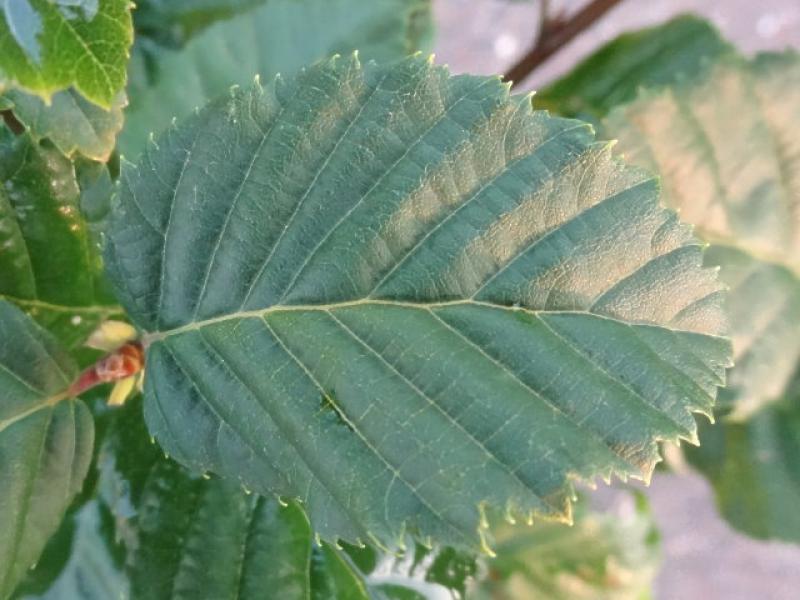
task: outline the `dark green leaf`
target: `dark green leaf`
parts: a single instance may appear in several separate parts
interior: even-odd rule
[[[173,118],[186,116],[195,108],[224,93],[234,84],[249,85],[256,74],[271,80],[276,74],[291,75],[305,65],[335,53],[349,54],[356,48],[362,58],[386,61],[400,58],[425,46],[424,39],[430,26],[430,0],[271,0],[253,11],[214,25],[192,40],[183,50],[176,52],[156,49],[154,57],[144,44],[134,57],[129,93],[131,104],[126,114],[126,125],[121,137],[121,148],[126,155],[137,156],[143,148],[150,132],[159,132],[167,127]],[[155,64],[147,69],[147,61]]]
[[[482,537],[482,512],[495,509],[567,520],[572,480],[618,475],[648,478],[658,457],[657,440],[695,439],[694,411],[709,413],[729,359],[729,344],[720,333],[719,287],[712,271],[700,268],[701,248],[671,212],[659,207],[657,185],[648,175],[614,160],[608,144],[594,142],[588,125],[532,112],[528,98],[511,98],[499,78],[454,77],[416,57],[391,66],[360,66],[355,59],[334,59],[267,87],[233,92],[161,138],[136,167],[125,166],[121,193],[108,229],[108,267],[124,305],[147,336],[146,416],[149,428],[169,454],[194,470],[215,472],[262,493],[302,499],[314,526],[325,539],[396,541],[405,531],[443,543],[474,548]]]
[[[124,86],[126,78],[126,64],[133,35],[130,11],[132,4],[129,0],[11,0],[0,5],[0,91],[6,88],[17,86],[48,99],[56,92],[73,86],[89,100],[107,109]]]
[[[636,496],[629,509],[619,515],[579,511],[572,527],[555,524],[541,524],[532,528],[506,526],[498,532],[497,558],[488,561],[489,573],[475,597],[496,600],[544,599],[551,600],[623,600],[647,598],[659,559],[659,536],[643,496]]]
[[[17,120],[25,126],[35,140],[48,139],[65,155],[70,156],[79,153],[91,159],[104,162],[108,160],[116,144],[116,137],[123,125],[123,109],[128,101],[123,91],[117,94],[109,111],[91,103],[74,90],[71,89],[55,93],[48,104],[40,98],[17,90],[10,90],[0,97],[0,109],[13,111]]]
[[[104,280],[98,243],[99,237],[81,211],[82,195],[74,163],[50,146],[36,143],[28,136],[15,137],[6,129],[0,126],[0,297],[13,302],[27,311],[71,349],[79,347],[99,322],[120,312]],[[100,204],[99,196],[104,196],[108,203],[112,189],[110,182],[101,186],[103,166],[90,167],[80,162],[83,184],[94,191],[93,205]],[[95,209],[95,216],[99,219],[102,209]]]
[[[66,391],[77,373],[76,365],[51,336],[10,303],[0,300],[0,479],[2,486],[0,497],[0,599],[9,597],[17,584],[39,557],[49,537],[55,533],[68,506],[80,490],[91,459],[93,444],[93,422],[88,410],[81,402],[66,400]]]
[[[609,134],[620,137],[620,145],[628,160],[661,172],[667,203],[679,210],[683,219],[694,225],[699,235],[713,245],[705,261],[710,265],[721,265],[721,279],[730,287],[729,306],[736,367],[730,373],[722,404],[742,418],[772,400],[781,398],[800,358],[800,160],[795,132],[800,126],[800,61],[793,52],[780,55],[764,55],[751,62],[734,57],[719,60],[693,79],[663,90],[644,93],[639,99],[612,112],[604,124]]]
[[[537,93],[533,100],[536,107],[548,109],[567,116],[578,116],[594,120],[602,118],[615,106],[634,99],[639,89],[665,86],[697,74],[709,60],[730,52],[732,47],[721,38],[715,28],[707,22],[692,16],[680,16],[661,26],[622,35],[600,49],[582,62],[566,76]]]
[[[704,425],[701,429],[703,443],[701,448],[693,448],[686,452],[689,461],[704,473],[714,487],[720,512],[733,526],[751,536],[767,539],[771,538],[800,543],[800,449],[800,397],[794,396],[791,401],[764,408],[746,422],[740,423],[724,420],[714,425]]]

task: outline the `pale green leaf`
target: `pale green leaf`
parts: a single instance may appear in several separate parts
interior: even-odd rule
[[[92,191],[93,217],[102,218],[102,210],[97,208],[104,196],[108,203],[112,190],[111,181],[103,178],[104,166],[79,163],[76,171],[76,165],[51,146],[34,142],[29,136],[15,136],[0,125],[0,297],[13,302],[24,309],[71,349],[77,349],[101,320],[121,313],[103,278],[98,235],[82,210],[83,191]]]
[[[800,124],[800,61],[794,53],[763,56],[751,62],[733,57],[717,61],[702,74],[674,87],[644,93],[638,100],[614,111],[604,124],[609,135],[619,137],[621,150],[630,161],[654,169],[661,174],[667,203],[679,210],[682,218],[695,226],[699,235],[714,246],[707,256],[707,265],[721,265],[721,279],[730,287],[729,306],[736,367],[730,373],[722,404],[743,417],[781,396],[800,360],[800,152],[795,131]]]
[[[648,597],[660,557],[659,535],[643,496],[637,496],[624,511],[604,513],[583,510],[578,513],[573,527],[547,524],[532,528],[523,526],[505,526],[498,533],[497,557],[488,561],[488,573],[474,599],[511,600],[534,599],[561,600],[641,600]]]
[[[648,478],[658,457],[657,440],[696,439],[693,412],[709,413],[729,359],[729,344],[720,333],[719,287],[712,271],[701,268],[701,248],[674,214],[658,206],[658,187],[650,176],[614,160],[608,143],[595,143],[588,125],[532,112],[529,98],[511,98],[499,78],[456,77],[418,57],[394,65],[361,67],[355,59],[334,59],[267,87],[234,92],[161,137],[135,167],[125,165],[120,195],[108,226],[107,265],[122,303],[147,335],[146,414],[149,428],[171,456],[193,469],[218,473],[262,493],[302,499],[314,527],[325,539],[374,540],[389,545],[406,531],[444,543],[474,548],[483,534],[481,513],[495,509],[567,520],[572,480],[618,475]]]
[[[37,141],[47,137],[64,155],[72,156],[78,153],[91,159],[104,162],[108,160],[116,144],[116,137],[123,125],[123,109],[127,102],[124,92],[120,92],[115,98],[110,110],[106,110],[91,103],[74,90],[70,89],[53,94],[49,105],[41,98],[16,90],[10,90],[0,97],[0,109],[13,111],[16,119],[26,127],[33,139]]]
[[[0,497],[0,599],[9,597],[17,584],[39,557],[49,537],[56,532],[68,506],[81,487],[91,459],[94,433],[92,417],[82,402],[66,400],[66,391],[77,373],[77,366],[51,336],[10,303],[0,300],[0,479],[2,486]]]
[[[424,39],[430,26],[431,0],[271,0],[257,9],[212,26],[196,37],[180,51],[171,51],[142,44],[134,58],[129,93],[131,101],[120,143],[124,155],[135,156],[141,152],[151,132],[159,132],[168,126],[173,118],[186,116],[195,108],[224,93],[234,84],[249,85],[257,74],[267,81],[277,74],[291,75],[303,66],[336,53],[348,54],[357,49],[362,59],[387,61],[401,58],[426,46]]]
[[[89,100],[107,109],[111,107],[114,99],[124,86],[126,79],[126,65],[133,34],[130,12],[132,4],[129,0],[5,0],[0,3],[0,90],[11,87],[19,87],[49,100],[54,93],[72,86]]]

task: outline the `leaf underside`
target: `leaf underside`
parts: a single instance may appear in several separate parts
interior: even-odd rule
[[[215,472],[258,492],[303,500],[314,528],[326,539],[372,540],[389,545],[407,531],[456,546],[477,547],[485,509],[568,519],[572,480],[612,475],[648,477],[658,457],[657,440],[695,439],[694,411],[709,413],[729,359],[714,272],[701,268],[701,249],[674,214],[659,207],[657,184],[642,171],[622,166],[584,124],[532,112],[529,98],[512,98],[498,78],[456,77],[415,57],[394,65],[361,67],[356,59],[335,59],[268,86],[233,92],[161,137],[134,167],[125,164],[121,193],[108,229],[107,265],[119,297],[148,343],[145,412],[148,426],[168,453],[192,469]]]
[[[728,306],[736,367],[729,373],[728,386],[721,396],[721,405],[743,417],[782,396],[800,360],[800,149],[797,132],[800,122],[800,61],[795,53],[763,55],[750,62],[733,56],[716,62],[694,78],[665,90],[647,92],[634,102],[614,110],[605,123],[607,134],[619,137],[621,149],[629,160],[661,173],[667,203],[680,211],[682,219],[697,226],[698,234],[713,245],[705,257],[708,265],[721,265],[720,279],[729,287]]]
[[[57,530],[68,506],[80,489],[91,459],[93,443],[93,421],[87,408],[80,401],[62,401],[55,404],[72,381],[77,369],[73,361],[58,345],[55,340],[13,305],[0,300],[0,479],[3,491],[0,495],[0,598],[6,599],[30,567],[38,558],[50,536]]]

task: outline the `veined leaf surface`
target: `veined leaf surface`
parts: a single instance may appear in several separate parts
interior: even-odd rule
[[[234,84],[249,85],[257,73],[266,81],[278,74],[289,76],[305,65],[337,53],[348,54],[357,49],[363,60],[391,61],[426,47],[432,25],[431,0],[270,0],[257,8],[229,20],[217,23],[202,32],[179,51],[171,51],[142,44],[134,55],[131,68],[130,106],[126,113],[126,124],[119,141],[124,155],[135,157],[142,151],[150,133],[164,130],[175,117],[183,118],[193,110],[226,91]],[[156,66],[147,69],[149,62]]]
[[[80,489],[91,459],[94,433],[92,417],[82,402],[65,400],[66,391],[77,373],[77,366],[51,336],[10,303],[0,300],[0,479],[2,486],[0,497],[0,599],[9,597],[17,584],[40,555],[49,537],[57,530],[67,508]]]
[[[127,56],[133,39],[133,30],[130,12],[133,5],[129,0],[73,0],[65,2],[53,2],[49,0],[12,0],[0,5],[0,91],[12,87],[19,87],[48,99],[56,92],[73,86],[88,99],[102,107],[109,109],[114,98],[125,86]]]
[[[394,541],[407,531],[457,546],[478,546],[484,512],[494,509],[568,519],[572,480],[612,475],[648,477],[658,456],[657,440],[695,439],[694,411],[709,413],[729,359],[714,272],[701,268],[701,248],[673,213],[659,206],[657,184],[648,174],[615,161],[607,143],[595,143],[589,125],[532,112],[529,98],[511,98],[499,78],[454,77],[418,57],[385,67],[340,57],[268,86],[233,92],[161,137],[135,166],[124,166],[122,189],[108,228],[107,263],[122,303],[146,335],[147,363],[145,415],[150,429],[170,455],[195,470],[212,471],[262,493],[302,499],[315,529],[326,539]]]
[[[649,91],[632,103],[614,110],[605,123],[608,134],[619,137],[621,148],[629,160],[655,170],[662,174],[666,202],[680,211],[682,218],[695,226],[700,236],[712,244],[705,263],[721,266],[721,278],[731,289],[728,299],[735,367],[730,373],[722,404],[740,417],[753,413],[766,403],[781,398],[800,361],[800,151],[794,132],[800,124],[800,61],[794,53],[762,56],[751,62],[732,57],[713,63],[705,73],[668,89]]]

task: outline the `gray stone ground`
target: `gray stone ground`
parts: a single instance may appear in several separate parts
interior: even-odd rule
[[[664,564],[656,583],[655,600],[795,600],[800,598],[800,546],[751,540],[732,530],[717,516],[711,492],[705,481],[692,472],[679,475],[657,475],[648,491],[664,540]],[[622,31],[658,23],[679,12],[694,12],[712,19],[727,38],[732,40],[746,53],[767,49],[782,49],[788,46],[800,47],[800,0],[626,0],[544,66],[523,85],[522,89],[534,89],[566,70],[582,56]],[[537,24],[537,0],[434,0],[438,21],[437,62],[449,64],[453,72],[495,73],[504,71],[529,45]],[[584,0],[552,0],[551,6],[569,9],[581,5]]]

